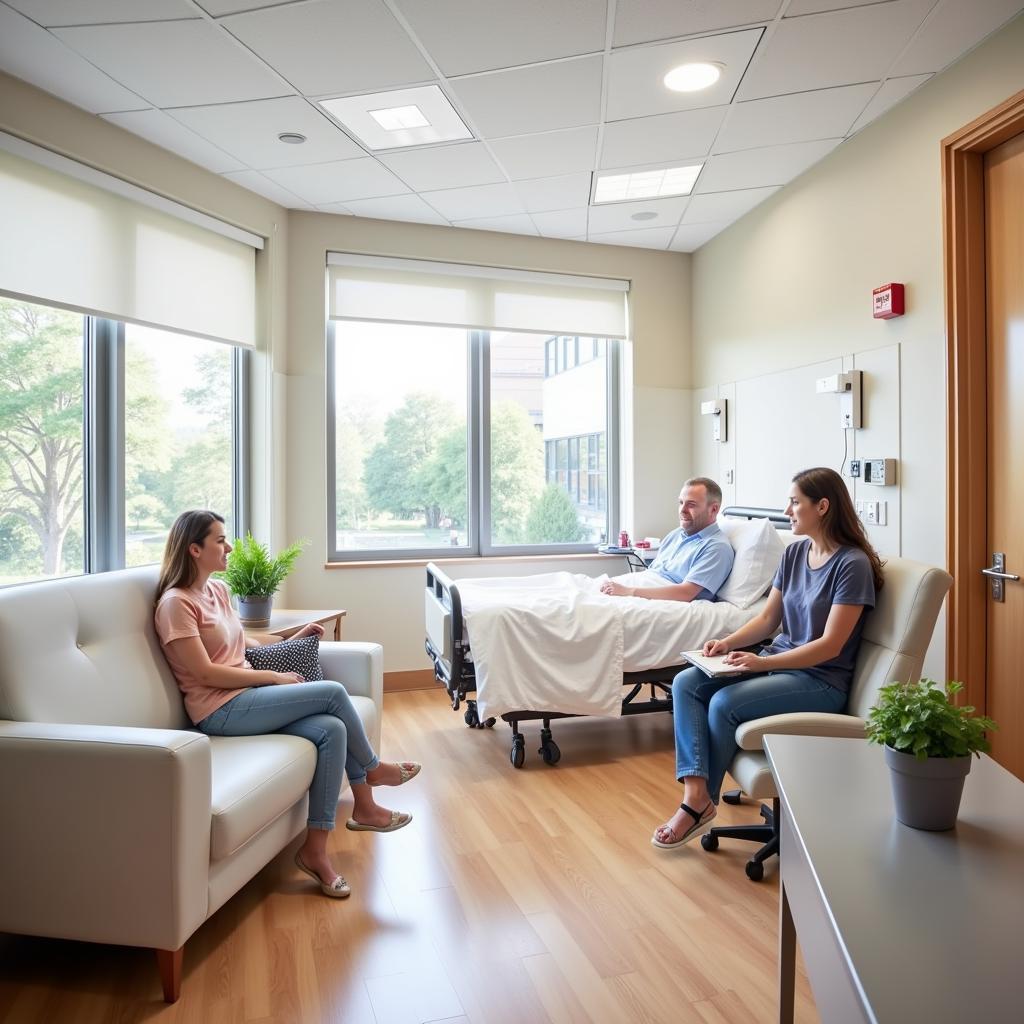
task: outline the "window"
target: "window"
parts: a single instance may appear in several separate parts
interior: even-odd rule
[[[210,507],[226,515],[230,532],[236,530],[238,496],[244,492],[237,397],[245,366],[244,352],[232,346],[0,297],[0,585],[159,561],[170,524],[179,512],[190,507]]]

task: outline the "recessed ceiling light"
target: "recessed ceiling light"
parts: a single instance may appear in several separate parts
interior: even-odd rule
[[[647,221],[655,218],[659,215],[653,211],[641,211],[631,215],[631,219],[638,221]]]
[[[698,91],[708,88],[719,80],[723,65],[712,63],[699,62],[681,65],[668,72],[664,77],[663,82],[668,89],[678,92],[691,92]]]
[[[321,100],[319,105],[368,148],[375,151],[474,138],[439,86],[432,85],[373,94]]]
[[[409,105],[368,111],[369,115],[388,132],[406,129],[429,127],[430,123],[417,105]]]
[[[303,144],[306,140],[306,136],[299,133],[289,132],[283,132],[278,135],[278,139],[282,142],[288,144]]]
[[[694,165],[612,174],[599,174],[595,185],[593,203],[597,204],[684,195],[689,195],[704,164],[699,163]],[[635,215],[635,219],[650,219],[643,216]]]

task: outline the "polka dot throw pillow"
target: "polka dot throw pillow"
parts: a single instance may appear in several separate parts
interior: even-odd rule
[[[274,644],[246,649],[245,657],[254,669],[284,672],[295,672],[303,676],[306,681],[322,680],[324,676],[318,660],[319,638],[314,636],[287,640]]]

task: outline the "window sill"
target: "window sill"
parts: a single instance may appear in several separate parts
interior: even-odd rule
[[[539,553],[516,555],[486,556],[466,556],[426,558],[337,561],[324,562],[323,569],[330,570],[394,567],[424,567],[432,561],[436,561],[446,565],[451,564],[491,562],[557,561],[585,561],[615,559],[623,558],[623,555],[595,553],[551,554]]]

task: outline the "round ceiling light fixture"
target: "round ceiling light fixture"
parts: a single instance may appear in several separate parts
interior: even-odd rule
[[[647,221],[656,218],[658,214],[653,211],[641,211],[631,215],[631,219],[638,221]]]
[[[296,145],[304,143],[306,140],[306,136],[295,132],[283,132],[278,135],[278,139],[282,142],[288,144]]]
[[[668,89],[678,92],[694,92],[708,88],[719,80],[724,66],[717,63],[700,62],[684,64],[670,70],[664,77],[663,82]]]

